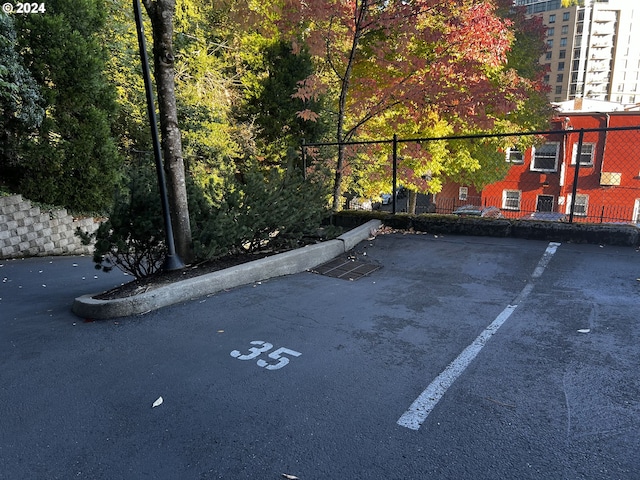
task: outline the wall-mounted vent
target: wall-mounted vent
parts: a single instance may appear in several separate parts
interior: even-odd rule
[[[615,186],[620,185],[621,181],[622,173],[616,172],[601,172],[600,184],[604,186]]]

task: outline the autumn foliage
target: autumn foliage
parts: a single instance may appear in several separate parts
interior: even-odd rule
[[[394,131],[408,126],[415,131],[428,130],[444,121],[454,132],[488,130],[517,110],[537,88],[537,80],[524,77],[507,65],[507,55],[514,38],[511,21],[497,14],[497,8],[505,2],[469,0],[419,0],[396,2],[381,0],[283,0],[272,5],[270,15],[280,31],[300,48],[308,48],[316,60],[317,70],[299,84],[295,96],[305,101],[314,100],[321,94],[330,98],[335,127],[335,141],[340,143],[363,137],[371,136],[380,131],[380,119]],[[346,166],[344,149],[340,147],[337,158],[334,192],[334,208],[339,208],[338,198],[342,192],[343,174]],[[304,119],[315,120],[322,112],[305,109],[298,114]]]

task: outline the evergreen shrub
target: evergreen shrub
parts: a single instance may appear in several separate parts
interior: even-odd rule
[[[91,235],[78,232],[85,242],[95,241],[95,248],[93,258],[97,268],[108,272],[115,266],[121,270],[138,278],[149,276],[162,268],[166,252],[165,237],[162,210],[155,172],[151,167],[131,167],[128,174],[128,185],[117,189],[112,209],[106,221],[102,222],[97,231]]]
[[[191,181],[188,188],[195,257],[200,262],[224,256],[263,251],[279,251],[298,247],[316,239],[318,230],[328,215],[326,189],[319,184],[275,170],[264,172],[254,170],[238,178],[232,178],[227,181],[223,192],[201,189]],[[93,235],[77,232],[86,242],[95,241],[94,260],[96,267],[108,271],[115,266],[139,279],[158,272],[162,267],[166,252],[163,218],[155,173],[150,167],[131,167],[128,174],[129,184],[117,190],[113,207],[107,219]],[[220,198],[214,203],[215,194]]]
[[[223,255],[269,250],[274,251],[289,249],[303,245],[315,236],[324,219],[328,216],[326,188],[320,184],[273,169],[265,172],[254,170],[230,180],[225,187],[220,201],[194,223],[196,256],[208,259]]]

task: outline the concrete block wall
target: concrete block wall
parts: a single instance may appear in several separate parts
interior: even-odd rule
[[[99,227],[99,221],[92,218],[86,218],[76,219],[64,209],[44,211],[19,195],[0,197],[0,259],[30,256],[84,254],[91,254],[94,246],[83,245],[80,239],[75,233],[77,228],[87,232],[92,233]]]

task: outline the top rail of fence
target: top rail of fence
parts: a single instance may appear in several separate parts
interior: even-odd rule
[[[587,128],[574,128],[559,130],[546,130],[522,132],[498,133],[486,133],[461,135],[430,137],[392,138],[388,139],[335,142],[306,143],[303,139],[303,148],[314,147],[359,145],[365,145],[403,143],[436,141],[451,140],[461,140],[495,138],[544,135],[564,135],[572,133],[582,132],[586,133],[597,132],[627,131],[640,130],[640,125],[635,126],[613,127]]]

